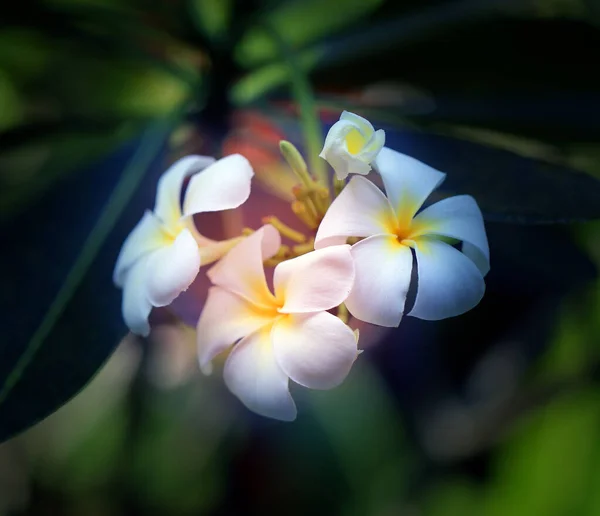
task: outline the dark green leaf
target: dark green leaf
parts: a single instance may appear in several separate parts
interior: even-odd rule
[[[469,194],[475,197],[487,220],[517,223],[558,223],[582,221],[600,218],[600,180],[585,173],[563,166],[521,156],[508,151],[467,141],[444,136],[415,132],[386,130],[386,145],[416,158],[446,173],[447,177],[439,191],[447,195]]]
[[[381,4],[383,0],[296,0],[282,3],[270,11],[263,14],[261,21],[277,30],[282,36],[291,49],[296,50],[336,32],[357,21]],[[250,28],[240,41],[236,49],[237,60],[244,66],[254,66],[278,58],[280,53],[279,46],[264,27],[258,25]]]
[[[120,294],[112,285],[112,268],[122,241],[151,201],[154,188],[138,189],[141,178],[159,174],[163,166],[156,159],[173,124],[180,118],[179,113],[151,128],[142,139],[127,166],[119,176],[119,164],[133,149],[125,149],[111,160],[83,174],[72,175],[54,197],[30,210],[3,232],[8,243],[1,278],[3,286],[0,302],[0,312],[11,319],[3,321],[4,333],[0,346],[0,441],[5,439],[29,426],[52,412],[82,388],[107,358],[125,332],[120,313]]]

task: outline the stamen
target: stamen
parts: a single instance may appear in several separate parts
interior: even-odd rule
[[[340,320],[346,324],[347,324],[349,317],[348,309],[344,303],[343,303],[338,306],[337,312],[337,316]]]
[[[294,246],[293,246],[292,250],[295,256],[299,256],[305,254],[306,254],[314,250],[314,240],[310,240],[312,241],[306,243]]]
[[[321,214],[324,216],[331,204],[331,199],[329,189],[323,187],[319,187],[317,194],[317,198],[320,200],[320,204]]]
[[[268,259],[263,261],[264,266],[273,267],[286,260],[292,257],[289,246],[285,245],[281,245],[276,254],[272,257]]]
[[[309,175],[306,163],[297,148],[288,141],[282,140],[280,143],[280,149],[283,156],[292,170],[299,179],[304,188],[296,186],[295,191],[299,189],[305,192],[305,196],[302,200],[306,205],[308,211],[312,212],[312,215],[316,218],[324,214],[323,209],[316,193],[317,182]]]
[[[297,217],[311,229],[316,229],[318,226],[318,222],[316,218],[313,214],[308,211],[306,204],[297,200],[291,203],[291,209]]]
[[[274,216],[266,216],[268,217],[263,217],[262,222],[265,224],[270,224],[277,229],[277,230],[282,236],[286,237],[291,240],[298,243],[302,243],[306,242],[306,236],[303,234],[291,228]]]

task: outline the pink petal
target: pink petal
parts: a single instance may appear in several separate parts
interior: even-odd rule
[[[273,316],[260,310],[243,298],[220,287],[210,287],[207,300],[197,325],[197,332],[198,354],[201,368],[205,371],[210,371],[210,362],[219,354],[227,349],[240,339],[254,332],[273,321]]]
[[[370,237],[355,244],[351,250],[355,265],[355,284],[345,303],[350,313],[357,319],[382,326],[391,327],[398,326],[401,320],[410,283],[412,264],[412,254],[410,248],[398,242],[396,237],[378,235]]]
[[[297,383],[306,387],[316,389],[330,389],[340,384],[346,377],[358,354],[356,339],[352,330],[337,317],[327,312],[321,312],[314,314],[292,315],[277,321],[274,325],[271,333],[276,359],[285,374]]]
[[[232,350],[226,362],[224,370],[224,380],[231,392],[238,397],[243,404],[252,411],[264,416],[287,421],[293,421],[296,416],[296,407],[288,389],[288,378],[276,361],[271,340],[270,325],[242,339]]]
[[[263,260],[273,256],[279,248],[281,242],[279,233],[272,225],[265,225],[239,243],[215,265],[206,273],[214,284],[222,287],[238,295],[259,306],[268,307],[273,306],[274,297],[269,290],[266,282],[263,265]]]
[[[281,263],[275,268],[274,277],[274,286],[277,299],[284,302],[281,313],[301,313],[314,312],[331,309],[344,301],[350,292],[354,281],[354,267],[349,245],[339,245],[311,252],[293,259]]]

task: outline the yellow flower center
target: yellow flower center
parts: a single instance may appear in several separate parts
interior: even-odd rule
[[[411,239],[411,235],[412,233],[411,229],[410,224],[408,226],[404,226],[404,225],[396,227],[394,234],[395,234],[398,241],[398,242],[403,243],[404,240],[408,240]]]
[[[356,129],[352,129],[346,136],[345,140],[349,154],[355,155],[361,152],[366,143],[366,139],[361,132]]]

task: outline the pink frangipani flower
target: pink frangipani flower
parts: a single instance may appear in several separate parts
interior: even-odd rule
[[[206,273],[213,283],[197,326],[199,360],[204,372],[210,371],[211,360],[234,344],[224,366],[224,378],[227,386],[248,408],[261,415],[288,421],[296,418],[296,407],[288,389],[289,379],[308,388],[329,389],[341,383],[347,375],[358,354],[356,338],[352,330],[338,318],[328,312],[346,299],[354,280],[354,268],[349,245],[334,246],[320,251],[314,251],[278,264],[273,275],[274,295],[268,287],[262,262],[276,253],[280,245],[280,234],[270,225],[265,225],[236,246]]]

